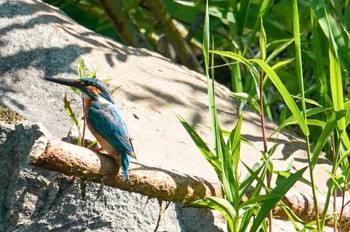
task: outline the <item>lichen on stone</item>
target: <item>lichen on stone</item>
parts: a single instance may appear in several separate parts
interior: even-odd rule
[[[15,111],[10,109],[10,108],[0,106],[0,121],[5,121],[6,123],[13,124],[17,124],[21,121],[26,120],[26,118]]]

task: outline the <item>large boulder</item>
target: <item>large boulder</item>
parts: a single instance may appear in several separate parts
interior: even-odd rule
[[[103,79],[112,79],[109,83],[111,87],[121,86],[114,95],[116,103],[125,119],[137,153],[138,162],[148,166],[199,176],[211,182],[218,182],[216,174],[200,153],[175,116],[163,103],[167,102],[172,110],[183,116],[209,144],[211,140],[210,131],[206,128],[209,124],[206,83],[204,77],[157,54],[144,49],[126,47],[80,26],[58,10],[39,1],[25,0],[0,0],[0,105],[20,113],[30,121],[16,126],[5,124],[0,124],[0,231],[45,231],[53,229],[60,231],[78,231],[82,230],[109,231],[153,231],[159,214],[159,202],[155,199],[148,199],[139,194],[127,192],[105,186],[103,197],[96,199],[99,186],[93,183],[88,183],[86,200],[82,200],[78,181],[58,173],[31,166],[26,163],[26,154],[22,153],[31,146],[33,141],[26,141],[27,138],[38,138],[44,126],[55,138],[66,137],[72,123],[63,106],[63,97],[66,93],[76,111],[80,109],[80,98],[72,93],[69,88],[46,82],[42,78],[56,76],[77,78],[78,60],[82,58],[90,71],[97,69],[97,77]],[[223,220],[208,210],[187,207],[183,208],[178,202],[170,205],[164,214],[160,223],[159,231],[221,231],[225,228]],[[289,133],[281,133],[277,138],[268,143],[271,147],[276,141],[279,145],[274,156],[274,163],[277,168],[293,154],[296,161],[294,165],[297,170],[307,165],[304,143]],[[217,84],[216,89],[218,110],[222,127],[228,130],[232,130],[238,118],[237,112],[238,105],[229,95],[229,91],[224,87]],[[260,121],[257,115],[247,111],[241,133],[260,149],[262,145]],[[242,144],[242,159],[247,165],[252,165],[262,156],[255,148]],[[323,170],[328,167],[326,162],[322,162],[317,176],[319,187],[326,190],[328,177]],[[293,189],[307,193],[311,188],[298,183]],[[280,231],[289,227],[278,222],[275,231]],[[268,123],[267,127],[269,134],[276,128],[274,124]]]

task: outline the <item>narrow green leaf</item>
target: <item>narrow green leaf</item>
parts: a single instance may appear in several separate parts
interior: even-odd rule
[[[236,210],[238,210],[240,201],[238,196],[239,192],[239,185],[240,181],[238,171],[238,165],[240,158],[241,136],[241,127],[243,119],[243,115],[241,115],[234,129],[231,133],[228,140],[227,145],[227,149],[223,143],[223,147],[225,147],[225,151],[222,155],[223,159],[223,168],[222,166],[223,174],[223,187],[227,198],[233,205]]]
[[[287,119],[282,122],[278,127],[270,136],[271,137],[280,131],[284,128],[289,125],[293,125],[298,123],[296,120],[294,114]],[[330,110],[332,108],[322,108],[316,107],[318,108],[312,108],[307,110],[306,112],[306,116],[309,117],[313,115],[314,115],[318,114],[323,113]],[[325,122],[321,121],[321,125],[322,124]]]
[[[75,125],[79,125],[78,121],[74,112],[71,106],[70,102],[67,97],[67,95],[65,95],[64,98],[64,107],[68,116],[72,119]]]
[[[242,203],[240,207],[245,207],[249,205],[256,205],[256,203],[262,202],[270,200],[273,200],[280,197],[280,194],[274,194],[273,193],[269,194],[256,196],[253,197],[255,198],[251,198],[247,200],[248,201]]]
[[[208,75],[209,66],[209,53],[210,35],[209,20],[208,5],[208,1],[206,1],[205,17],[203,33],[203,53],[205,68],[206,74]],[[208,77],[207,75],[207,79]]]
[[[245,180],[250,180],[250,181],[254,180],[258,182],[258,184],[255,188],[255,192],[256,191],[260,188],[264,188],[267,189],[267,187],[264,182],[264,179],[266,175],[267,165],[267,163],[266,162],[261,160],[256,163],[256,165],[262,164],[262,168],[261,170],[259,169],[255,170],[250,168],[248,165],[243,162],[242,163],[245,167],[249,173]],[[241,194],[243,194],[246,192],[242,192],[242,186],[241,186],[240,195],[240,197],[244,196],[242,195]],[[243,181],[242,185],[246,181]],[[261,175],[259,176],[258,174],[260,173]],[[257,167],[261,168],[258,166],[257,166]]]
[[[277,171],[279,171],[290,172],[292,170],[294,161],[294,155],[290,155],[287,159],[283,164],[282,168]]]
[[[83,59],[80,59],[79,62],[78,72],[79,78],[81,78],[85,77],[86,73],[86,68],[85,63]]]
[[[251,35],[248,41],[247,45],[244,50],[243,53],[244,56],[248,50],[248,49],[254,40],[257,32],[259,28],[260,23],[260,19],[265,17],[264,16],[270,11],[270,9],[272,6],[274,1],[272,0],[267,0],[263,1],[259,10],[259,12],[254,24],[253,31],[252,29]]]
[[[307,136],[309,135],[309,130],[306,121],[302,115],[298,107],[291,96],[291,95],[287,89],[283,84],[273,69],[267,64],[263,61],[258,59],[253,59],[252,61],[258,64],[264,71],[271,81],[275,86],[278,90],[283,98],[286,104],[298,122],[299,125],[304,134]]]
[[[209,197],[194,202],[192,205],[197,206],[204,206],[209,207],[218,211],[224,216],[227,221],[230,231],[235,231],[234,228],[234,218],[238,218],[237,212],[234,209],[230,203],[226,200],[225,199],[213,196],[209,196]]]
[[[312,39],[314,58],[315,76],[318,80],[320,84],[319,93],[320,98],[319,101],[321,102],[325,102],[328,87],[329,86],[325,83],[328,82],[326,73],[324,65],[324,62],[321,61],[317,58],[322,57],[324,57],[323,51],[327,50],[326,46],[322,47],[322,43],[321,42],[323,37],[321,37],[321,33],[320,33],[316,17],[315,16],[315,12],[313,8],[311,8],[311,14],[312,34],[313,34]]]
[[[63,100],[64,102],[64,107],[68,116],[71,118],[77,128],[78,134],[77,143],[80,147],[81,145],[81,138],[80,125],[79,121],[76,116],[73,109],[72,108],[70,102],[67,97],[67,95],[65,95]]]
[[[284,42],[274,49],[269,55],[266,60],[266,63],[268,63],[272,60],[279,54],[285,50],[294,40],[294,38],[293,38],[291,39],[290,39]]]
[[[340,165],[344,160],[349,158],[350,154],[350,150],[346,150],[348,151],[345,151],[337,161],[336,165],[335,163],[335,168],[333,169],[337,170],[340,166]]]
[[[236,24],[237,26],[237,34],[238,36],[242,36],[243,30],[244,29],[248,18],[250,5],[251,4],[251,0],[246,0],[241,2],[240,1],[240,6],[238,11],[236,15],[237,19],[237,22],[241,22]]]
[[[112,95],[122,87],[121,85],[119,86],[118,86],[112,89],[111,92]]]
[[[97,70],[93,70],[90,74],[89,72],[88,78],[95,78],[96,76]]]
[[[300,33],[299,16],[298,9],[297,0],[293,0],[293,31],[295,48],[296,74],[298,83],[299,83],[300,92],[302,105],[304,111],[305,105],[304,99],[305,95],[304,88],[303,74],[302,69],[303,71],[302,63],[301,48]]]
[[[335,112],[337,113],[343,111],[344,111],[343,85],[342,82],[341,67],[340,62],[338,56],[337,47],[335,43],[333,33],[330,25],[328,19],[327,13],[326,11],[326,16],[327,22],[329,26],[329,44],[330,42],[329,51],[329,58],[330,78],[330,82],[332,98]],[[338,127],[342,134],[343,131],[344,133],[345,127],[345,118],[346,117],[342,116],[338,119]],[[338,118],[338,113],[337,116]]]
[[[328,2],[326,1],[312,0],[311,2],[315,17],[317,20],[319,25],[326,37],[330,39],[329,36],[329,32],[332,31],[334,39],[335,44],[339,53],[339,57],[346,70],[349,71],[350,69],[350,61],[348,41],[346,37],[343,33],[339,22],[337,22],[337,17],[330,17],[327,19],[327,15],[331,15],[328,9]],[[346,11],[348,7],[344,7]],[[350,20],[346,20],[347,22]]]
[[[179,115],[174,112],[173,112],[186,130],[199,150],[200,150],[203,155],[212,166],[218,175],[220,180],[221,178],[221,174],[220,176],[221,170],[221,163],[218,159],[211,151],[206,144],[198,134],[189,124],[186,120]],[[167,107],[171,110],[169,106],[165,103],[164,103],[166,107]]]
[[[232,161],[233,168],[238,169],[238,166],[240,158],[241,132],[241,128],[243,119],[243,115],[242,113],[237,123],[235,128],[231,133],[230,138],[229,136],[228,147],[229,157]]]
[[[292,59],[282,60],[284,61],[279,61],[272,66],[272,69],[276,71],[277,70],[285,66],[294,60],[294,58],[290,58]]]
[[[258,229],[262,222],[267,216],[269,213],[276,205],[286,194],[289,190],[302,176],[307,167],[304,167],[284,180],[279,183],[268,195],[272,195],[273,197],[265,201],[261,207],[256,217],[250,230],[251,231],[258,231]]]
[[[256,179],[259,179],[260,183],[264,186],[264,180],[260,178],[259,178],[259,174],[263,169],[264,162],[261,160],[260,160],[254,164],[252,168],[251,168],[243,162],[243,165],[247,168],[248,172],[248,173],[243,180],[240,185],[239,195],[239,199],[241,200],[243,196],[251,187]]]
[[[261,111],[260,112],[260,107],[258,103],[254,97],[254,96],[247,94],[249,93],[241,92],[233,92],[232,91],[231,96],[236,98],[242,101],[246,101],[250,103],[254,108],[254,109],[260,113]]]
[[[213,53],[221,56],[230,58],[238,61],[242,63],[248,67],[250,68],[254,68],[253,67],[250,61],[244,57],[236,53],[229,51],[222,51],[214,50]]]
[[[266,54],[267,40],[265,30],[263,24],[263,20],[264,19],[260,18],[260,26],[259,43],[260,47],[261,59],[265,61],[266,59]]]
[[[239,63],[237,63],[230,65],[231,76],[232,90],[232,91],[241,92],[243,91],[243,87],[241,71]]]
[[[334,129],[336,125],[336,117],[334,112],[329,119],[327,121],[321,133],[320,137],[319,137],[315,146],[315,147],[311,161],[311,165],[310,168],[312,171],[317,163],[318,158],[327,140],[333,132]]]

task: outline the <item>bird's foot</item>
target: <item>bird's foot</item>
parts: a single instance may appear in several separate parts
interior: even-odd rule
[[[80,187],[82,200],[86,201],[86,192],[87,180],[85,179],[80,179]]]
[[[96,200],[97,200],[102,196],[103,196],[104,181],[107,177],[108,176],[103,176],[101,179],[101,183],[99,189],[97,193]]]
[[[103,155],[107,155],[109,154],[105,152],[103,148],[99,147],[95,147],[93,148],[89,148],[89,149],[98,154]]]

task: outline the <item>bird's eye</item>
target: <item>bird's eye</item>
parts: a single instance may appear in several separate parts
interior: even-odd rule
[[[86,84],[85,82],[80,80],[76,80],[76,83],[79,85],[83,86],[87,86],[87,82]]]

